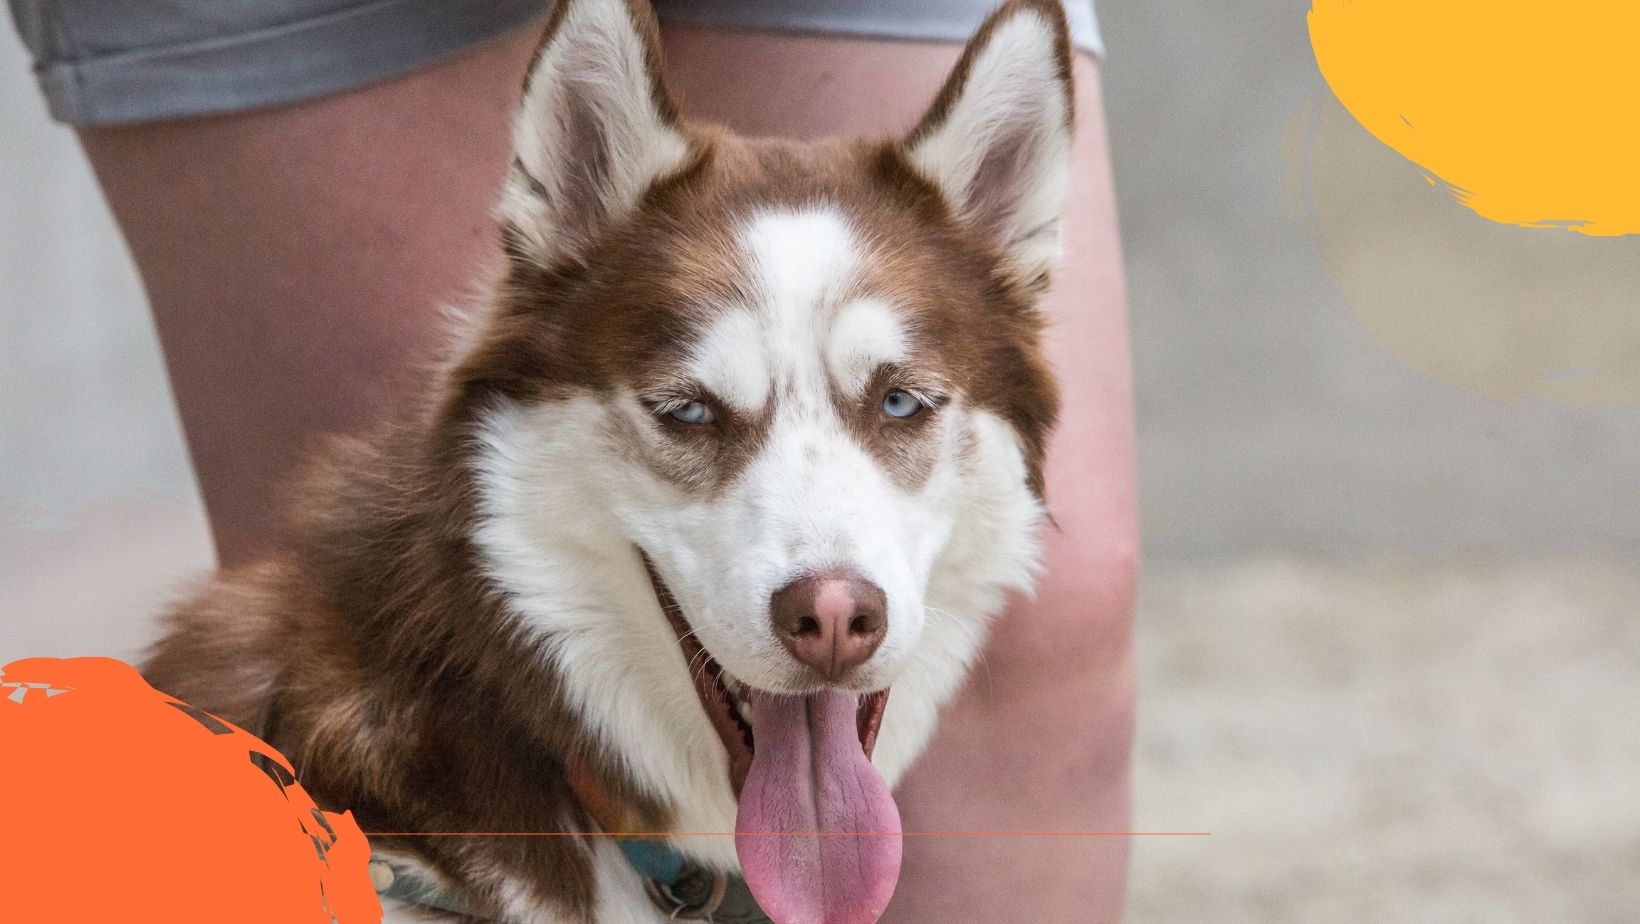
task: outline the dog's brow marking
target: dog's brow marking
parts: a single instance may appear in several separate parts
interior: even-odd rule
[[[855,282],[858,262],[856,238],[841,214],[834,208],[819,207],[797,211],[764,211],[753,214],[740,228],[739,240],[750,276],[747,302],[721,314],[708,326],[689,357],[688,373],[735,409],[753,413],[763,410],[774,394],[789,400],[810,389],[823,390],[819,364],[825,332],[839,303]]]
[[[757,320],[749,311],[736,309],[725,313],[713,322],[693,351],[688,365],[689,373],[705,387],[737,410],[754,413],[762,410],[768,400],[771,381],[763,335]]]
[[[740,235],[755,276],[755,291],[774,324],[800,324],[828,313],[854,282],[859,262],[859,243],[843,214],[834,207],[816,207],[799,211],[763,212],[754,216]]]
[[[892,306],[880,299],[862,299],[844,307],[833,324],[826,352],[827,367],[832,379],[844,394],[856,394],[865,388],[877,368],[884,364],[904,361],[908,354],[905,334]]]
[[[825,354],[828,333],[837,311],[854,292],[862,262],[860,241],[843,213],[833,205],[819,204],[802,209],[756,212],[741,226],[739,238],[751,276],[748,290],[762,328],[771,388],[776,391],[787,413],[809,418],[821,413],[829,392]]]

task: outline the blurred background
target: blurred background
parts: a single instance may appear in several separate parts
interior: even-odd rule
[[[1104,0],[1099,7],[1110,56],[1103,70],[1130,283],[1146,566],[1138,620],[1141,693],[1135,828],[1213,831],[1207,839],[1137,839],[1129,918],[1133,922],[1632,922],[1640,918],[1640,275],[1640,240],[1495,226],[1471,214],[1349,120],[1316,75],[1300,5]],[[150,633],[144,617],[210,565],[209,541],[140,287],[71,132],[48,121],[14,33],[0,36],[0,663],[23,655],[134,654]]]

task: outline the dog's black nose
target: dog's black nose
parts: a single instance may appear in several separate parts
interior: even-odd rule
[[[873,655],[886,633],[886,597],[884,591],[854,571],[838,569],[804,575],[776,591],[771,598],[771,616],[775,634],[798,661],[814,669],[825,681],[838,682]]]

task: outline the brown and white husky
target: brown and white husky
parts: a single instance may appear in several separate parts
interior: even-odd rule
[[[1013,0],[986,21],[923,120],[903,138],[800,143],[748,139],[682,120],[664,84],[655,21],[639,0],[565,0],[557,5],[525,82],[512,167],[496,214],[509,268],[418,410],[371,439],[337,445],[293,499],[287,543],[262,564],[222,574],[180,609],[145,669],[154,686],[259,734],[287,755],[320,805],[352,810],[388,867],[447,900],[388,904],[390,919],[613,924],[664,922],[669,913],[611,833],[640,832],[698,868],[743,880],[777,924],[864,924],[880,916],[898,876],[901,828],[890,790],[929,740],[941,708],[959,688],[1007,594],[1030,587],[1042,523],[1042,454],[1057,405],[1035,304],[1059,250],[1057,228],[1071,145],[1070,49],[1061,6],[1053,0]],[[469,836],[569,831],[570,836]]]

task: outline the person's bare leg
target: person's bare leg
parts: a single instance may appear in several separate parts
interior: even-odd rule
[[[1035,600],[1016,605],[1001,621],[965,694],[945,716],[930,750],[900,787],[898,799],[908,831],[1123,831],[1129,826],[1129,760],[1134,702],[1131,635],[1137,547],[1129,359],[1118,235],[1096,66],[1090,58],[1077,56],[1078,132],[1064,226],[1065,257],[1045,306],[1052,324],[1052,354],[1064,388],[1062,419],[1048,456],[1047,495],[1058,528],[1048,540],[1045,574]],[[799,136],[903,133],[921,114],[960,52],[960,46],[808,36],[781,36],[670,27],[665,32],[669,64],[686,113],[750,133]],[[906,846],[904,875],[885,923],[1030,921],[1034,924],[1085,924],[1117,920],[1123,896],[1129,845],[1122,836],[912,838]]]
[[[245,560],[270,538],[275,487],[315,436],[376,418],[384,379],[430,351],[441,329],[438,311],[497,250],[489,214],[509,151],[508,114],[537,31],[526,28],[481,50],[410,76],[313,102],[228,117],[86,131],[81,136],[145,279],[221,555],[226,563]],[[1063,419],[1049,457],[1048,497],[1057,521],[1038,598],[1005,616],[977,674],[898,795],[910,830],[1120,830],[1127,825],[1127,768],[1133,700],[1130,633],[1135,549],[1129,381],[1120,263],[1095,68],[1079,59],[1078,147],[1065,226],[1066,258],[1046,307],[1054,323],[1053,352],[1065,386]],[[750,132],[796,136],[902,132],[919,115],[956,58],[957,46],[668,28],[665,39],[687,112]],[[1023,921],[1074,924],[1116,919],[1128,849],[1120,838],[959,839],[910,841],[904,876],[888,921]]]
[[[225,565],[248,560],[273,537],[275,495],[312,442],[322,434],[353,431],[378,417],[396,376],[435,354],[444,327],[438,307],[465,295],[476,274],[500,254],[490,213],[510,155],[510,114],[527,61],[539,34],[538,27],[524,29],[431,68],[343,94],[243,114],[83,130],[80,137],[144,280],[220,558]]]

